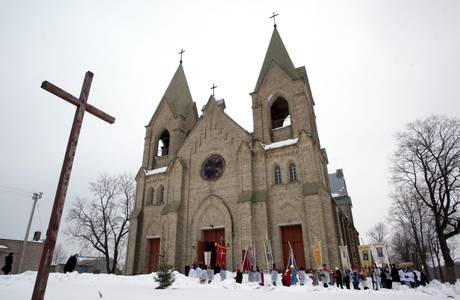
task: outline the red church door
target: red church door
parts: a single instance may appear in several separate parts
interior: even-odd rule
[[[149,239],[149,263],[148,268],[149,273],[158,271],[159,262],[160,246],[160,238]]]
[[[220,228],[214,229],[203,230],[203,240],[197,243],[197,255],[198,261],[204,262],[204,256],[203,251],[211,251],[211,266],[214,267],[216,263],[216,259],[217,255],[215,243],[217,243],[221,245],[225,245],[225,228]]]
[[[289,243],[293,251],[295,261],[298,268],[302,267],[306,268],[305,262],[305,258],[303,241],[301,225],[292,225],[288,226],[282,226],[281,229],[282,241],[283,259],[283,263],[286,269],[288,267],[287,265],[289,257]]]
[[[204,230],[203,233],[204,241],[209,242],[216,242],[220,244],[224,244],[225,242],[225,229],[223,228],[217,228],[219,229],[214,229]]]

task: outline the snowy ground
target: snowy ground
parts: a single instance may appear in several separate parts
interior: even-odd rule
[[[228,300],[232,299],[243,300],[249,299],[253,300],[261,297],[265,300],[295,299],[315,298],[321,300],[337,299],[348,300],[373,299],[377,300],[390,299],[398,300],[415,299],[460,299],[460,280],[455,286],[433,282],[428,286],[415,289],[403,288],[399,290],[381,290],[377,291],[367,290],[343,290],[332,287],[326,289],[322,287],[313,287],[310,280],[306,286],[289,287],[260,287],[256,284],[250,283],[236,284],[232,278],[224,281],[216,280],[210,284],[202,285],[198,284],[197,279],[188,278],[180,274],[176,274],[176,280],[171,288],[164,290],[156,290],[157,283],[153,279],[153,274],[133,276],[81,274],[75,272],[70,274],[50,273],[45,300],[71,300],[75,299],[92,300],[104,299],[117,300],[185,299],[190,300],[197,299],[201,300],[208,299]],[[18,275],[7,275],[0,276],[0,300],[23,300],[30,299],[32,293],[36,272],[29,271]]]

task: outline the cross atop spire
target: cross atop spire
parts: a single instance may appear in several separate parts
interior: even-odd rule
[[[269,17],[270,19],[273,18],[274,24],[275,29],[277,27],[275,17],[279,15],[277,12],[276,15],[274,11],[271,17]]]
[[[215,89],[218,87],[213,83],[212,87],[209,89],[212,89],[213,90],[212,95],[215,96]]]
[[[180,64],[182,64],[182,56],[185,51],[182,47],[181,50],[178,54],[180,54]]]

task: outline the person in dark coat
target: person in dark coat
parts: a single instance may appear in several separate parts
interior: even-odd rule
[[[75,268],[77,261],[78,254],[74,254],[76,255],[71,255],[67,261],[64,267],[64,273],[71,272],[73,272]]]
[[[392,287],[393,289],[397,289],[399,288],[401,284],[400,281],[399,271],[395,264],[392,264],[390,273],[392,281]]]
[[[335,275],[335,279],[337,287],[341,287],[342,290],[343,288],[343,283],[342,274],[340,270],[338,269],[340,268],[336,268]]]
[[[350,289],[350,272],[351,271],[347,270],[346,269],[344,278],[343,280],[347,289]]]
[[[239,270],[241,269],[237,269],[235,280],[237,284],[238,283],[241,284],[242,283],[243,275],[241,271]]]
[[[214,272],[215,276],[216,274],[220,274],[221,268],[218,263],[217,265],[216,263],[216,266],[214,268]]]
[[[188,265],[186,265],[184,269],[184,275],[188,277],[190,272],[190,266]]]
[[[3,266],[1,270],[4,272],[4,275],[8,275],[11,270],[12,270],[13,258],[13,252],[12,252],[7,256],[5,258],[5,263],[4,268]]]
[[[387,276],[388,278],[387,273],[384,269],[382,269],[380,275],[380,279],[382,284],[382,288],[388,288],[387,281]]]
[[[422,270],[421,272],[421,285],[426,286],[427,283],[429,283],[429,281],[426,275]]]

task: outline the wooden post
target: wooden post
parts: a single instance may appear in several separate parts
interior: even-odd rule
[[[42,82],[42,88],[59,97],[77,106],[65,154],[55,197],[49,224],[47,232],[45,244],[43,250],[32,296],[32,300],[43,300],[46,288],[50,267],[55,246],[66,195],[80,132],[85,110],[111,124],[116,120],[113,117],[88,104],[87,103],[93,75],[90,71],[86,72],[80,96],[78,99],[68,93],[46,81]]]

